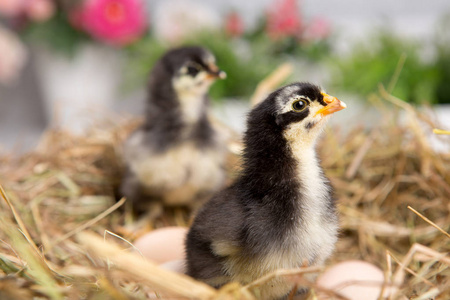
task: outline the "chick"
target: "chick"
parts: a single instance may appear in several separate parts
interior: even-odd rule
[[[316,141],[331,114],[346,107],[344,103],[328,95],[317,86],[307,83],[293,83],[274,92],[250,112],[247,122],[247,130],[244,137],[243,166],[242,172],[234,184],[216,194],[200,209],[186,238],[187,274],[217,288],[233,280],[245,285],[266,274],[281,268],[296,268],[306,265],[310,266],[321,265],[332,252],[337,239],[338,227],[338,218],[330,184],[324,175],[316,155],[315,147]],[[280,278],[276,278],[258,287],[258,294],[263,299],[274,299],[286,296],[292,288],[291,284]]]
[[[227,75],[216,66],[214,55],[202,47],[183,47],[168,51],[155,65],[149,78],[149,91],[144,124],[129,136],[124,146],[124,156],[126,171],[121,184],[120,191],[132,204],[136,212],[145,212],[153,204],[157,203],[169,206],[184,205],[193,206],[223,187],[225,177],[224,164],[226,152],[225,139],[212,125],[208,117],[208,106],[209,100],[207,94],[212,83],[219,78],[224,79]]]

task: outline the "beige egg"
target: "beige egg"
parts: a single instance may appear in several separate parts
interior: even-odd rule
[[[154,230],[140,237],[134,242],[134,246],[148,259],[159,264],[177,260],[183,260],[185,256],[184,243],[188,230],[188,228],[180,227],[166,227]]]
[[[351,300],[377,300],[381,293],[384,280],[384,274],[379,268],[365,261],[352,260],[339,263],[327,269],[317,280],[317,285],[322,288],[331,290]],[[332,299],[320,292],[319,293],[319,299],[323,300],[328,299]]]

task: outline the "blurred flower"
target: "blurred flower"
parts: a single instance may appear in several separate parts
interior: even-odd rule
[[[17,37],[17,36],[10,31],[0,26],[0,82],[5,84],[9,84],[17,78],[25,63],[27,58],[27,53],[24,46]]]
[[[302,26],[302,21],[298,6],[296,0],[282,0],[276,2],[273,8],[268,12],[267,27],[267,32],[269,36],[276,39],[285,37],[290,36],[298,36],[301,34]]]
[[[29,0],[26,7],[25,8],[27,16],[32,20],[42,22],[47,20],[51,17],[52,17],[55,12],[55,7],[53,2],[49,0]]]
[[[17,16],[23,12],[24,5],[27,0],[0,0],[0,15],[2,15],[8,17],[13,17]]]
[[[0,0],[0,15],[3,15],[9,18],[14,18],[20,16],[25,16],[31,19],[31,20],[40,22],[48,20],[55,12],[55,8],[54,4],[52,0]]]
[[[238,37],[242,35],[244,31],[244,25],[242,19],[238,13],[236,12],[232,12],[226,16],[225,25],[225,30],[227,34],[228,35],[234,37]]]
[[[156,14],[154,27],[156,36],[162,40],[174,44],[178,44],[191,35],[200,31],[220,29],[220,18],[218,14],[207,6],[188,0],[165,0],[158,8]]]
[[[126,45],[136,40],[143,35],[146,30],[147,26],[144,4],[142,0],[87,0],[81,6],[79,10],[74,12],[74,15],[70,18],[74,21],[75,25],[80,27],[94,37],[111,44],[116,45]]]
[[[307,27],[304,34],[304,38],[307,40],[321,40],[326,38],[330,35],[331,31],[331,27],[329,22],[325,19],[320,17],[316,17],[316,18],[312,20],[310,24]]]

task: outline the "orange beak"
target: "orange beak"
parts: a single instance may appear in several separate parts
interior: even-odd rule
[[[217,78],[221,79],[225,79],[227,76],[227,74],[223,71],[218,68],[215,64],[212,63],[208,65],[209,70],[208,73],[208,78],[213,79],[217,79]]]
[[[220,70],[216,72],[208,72],[207,77],[209,79],[215,80],[218,79],[225,79],[227,76],[225,72],[221,70]]]
[[[327,104],[328,105],[324,107],[317,111],[315,115],[313,116],[316,116],[320,114],[322,116],[326,116],[333,113],[341,110],[347,107],[346,104],[335,97],[333,97],[324,93],[322,93],[322,94],[324,98],[323,99]]]

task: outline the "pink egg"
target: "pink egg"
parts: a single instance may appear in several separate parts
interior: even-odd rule
[[[142,236],[135,241],[134,245],[145,257],[154,262],[160,264],[176,260],[183,260],[185,255],[184,246],[184,242],[189,228],[179,227],[166,227],[164,228],[156,229]]]
[[[359,300],[363,299],[368,300],[377,300],[381,293],[384,280],[384,274],[378,267],[363,261],[353,260],[339,263],[326,270],[317,280],[317,285],[322,288],[331,290],[351,300]],[[319,299],[328,299],[326,296],[322,295]]]

